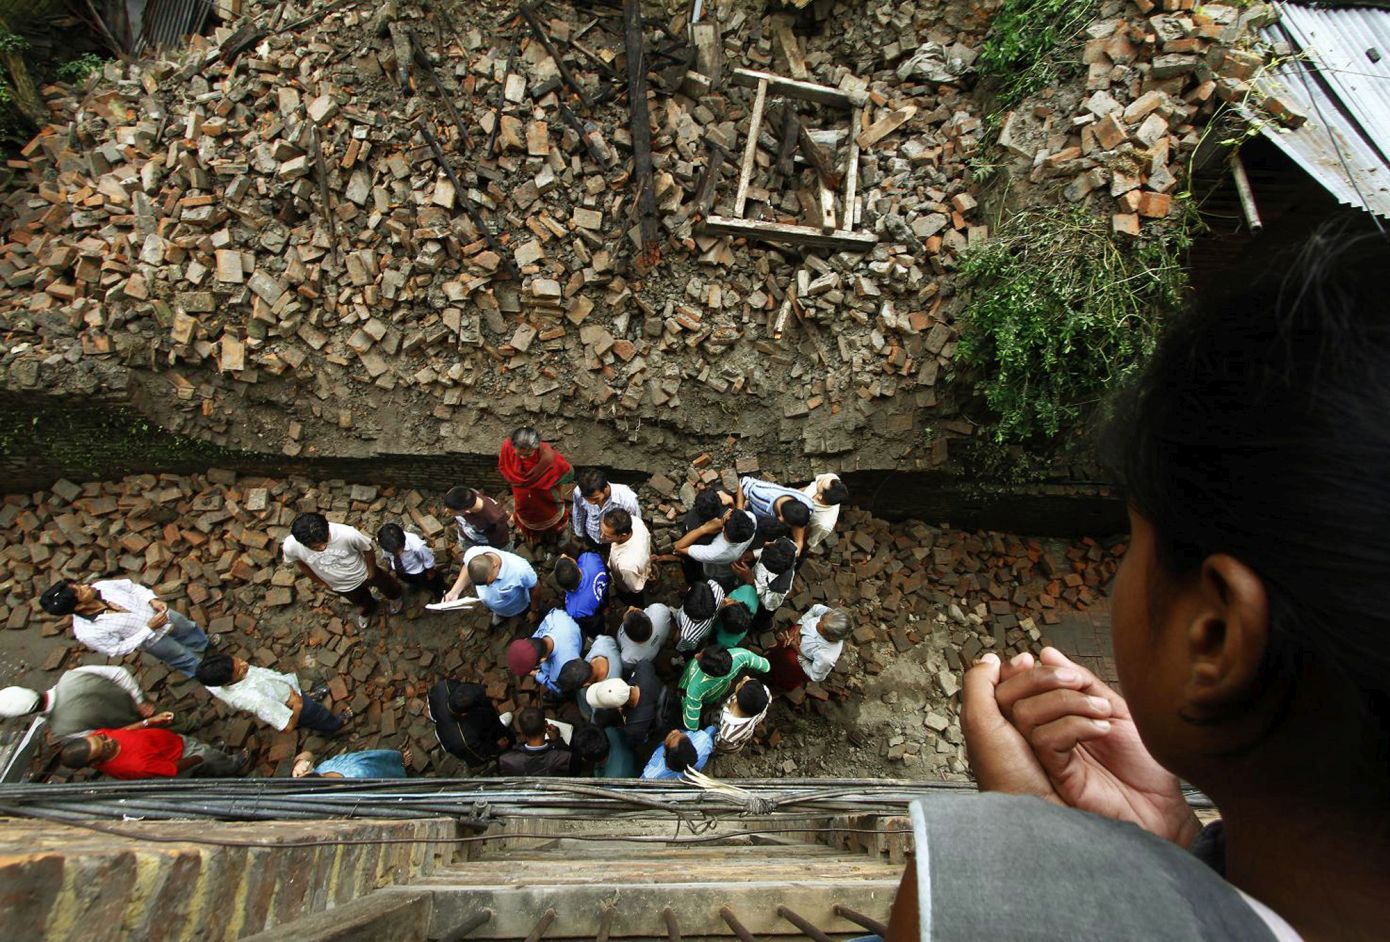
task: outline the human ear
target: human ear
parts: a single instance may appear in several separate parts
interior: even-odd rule
[[[1214,554],[1203,561],[1194,590],[1194,604],[1189,612],[1186,638],[1189,667],[1187,684],[1184,691],[1185,711],[1195,721],[1213,721],[1250,698],[1268,641],[1269,621],[1267,592],[1259,576],[1240,560],[1226,554]]]

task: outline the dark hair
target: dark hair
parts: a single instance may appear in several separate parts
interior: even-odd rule
[[[731,544],[741,544],[747,542],[753,538],[757,531],[756,520],[747,511],[735,510],[724,524],[723,531],[725,537]]]
[[[592,666],[581,657],[572,659],[562,666],[556,678],[556,686],[566,695],[573,694],[590,681],[593,675]]]
[[[63,616],[71,614],[75,610],[77,603],[77,595],[72,583],[67,580],[60,580],[45,591],[40,598],[40,605],[46,613],[56,616]]]
[[[1194,573],[1211,554],[1230,554],[1257,573],[1267,593],[1270,632],[1262,673],[1265,680],[1292,680],[1310,658],[1355,684],[1382,730],[1390,719],[1390,662],[1385,644],[1390,628],[1382,598],[1390,545],[1390,502],[1385,497],[1390,471],[1390,311],[1383,294],[1388,245],[1383,236],[1353,238],[1345,232],[1325,229],[1311,236],[1293,264],[1270,264],[1254,285],[1243,281],[1229,297],[1212,299],[1172,323],[1142,375],[1121,402],[1107,429],[1106,452],[1133,505],[1154,530],[1158,563],[1167,573]]]
[[[746,633],[752,624],[752,614],[742,602],[736,601],[724,606],[720,611],[720,620],[725,631],[734,634]]]
[[[572,752],[583,761],[595,763],[601,762],[607,758],[610,748],[608,736],[603,730],[594,725],[585,725],[575,730],[571,737],[570,745]]]
[[[612,708],[603,708],[594,710],[592,716],[592,722],[599,727],[620,726],[625,724],[625,717],[620,709]]]
[[[87,766],[92,758],[92,748],[85,737],[69,740],[62,748],[60,754],[60,761],[63,766],[70,768],[81,768]]]
[[[695,765],[698,760],[697,750],[687,734],[682,733],[680,739],[674,748],[667,748],[665,758],[666,767],[670,770],[676,772],[682,772]]]
[[[456,486],[447,491],[443,499],[445,506],[452,510],[461,511],[469,510],[477,500],[477,493],[473,488],[462,486]]]
[[[493,554],[485,553],[478,553],[471,558],[466,566],[470,580],[475,584],[486,584],[482,580],[491,575],[492,565],[486,557]]]
[[[393,523],[385,523],[379,529],[377,535],[378,542],[384,551],[393,556],[397,556],[403,551],[405,542],[405,532],[399,524]]]
[[[513,431],[510,436],[510,440],[514,448],[532,449],[540,447],[541,439],[539,433],[533,426],[522,426]]]
[[[311,512],[298,515],[291,524],[291,533],[298,542],[307,546],[322,543],[329,539],[330,532],[328,519],[323,514]]]
[[[233,681],[235,666],[233,659],[230,655],[219,652],[212,652],[204,654],[195,672],[195,679],[206,686],[221,687]]]
[[[723,515],[724,508],[719,489],[712,488],[700,491],[695,496],[692,507],[696,515],[703,521],[707,521]]]
[[[602,520],[615,535],[623,536],[632,532],[632,520],[630,512],[620,507],[614,507],[604,513]]]
[[[580,494],[585,497],[596,492],[601,491],[609,485],[609,481],[602,470],[595,468],[585,468],[578,473],[575,480]]]
[[[463,714],[476,707],[483,705],[487,699],[485,689],[479,684],[464,684],[450,691],[447,705],[451,714],[458,716]]]
[[[582,575],[580,569],[575,560],[562,555],[555,564],[554,577],[558,586],[568,592],[578,589],[582,580]]]
[[[716,614],[717,606],[714,593],[707,580],[691,585],[684,597],[681,608],[688,619],[695,622],[702,622],[711,618]]]
[[[697,659],[700,670],[710,677],[722,677],[728,675],[732,668],[732,656],[726,648],[715,646],[711,646],[703,651]]]
[[[761,713],[768,705],[770,700],[769,693],[765,685],[756,680],[749,680],[736,690],[736,700],[739,707],[744,713],[750,716],[755,716]]]
[[[517,714],[517,725],[519,730],[524,737],[529,738],[545,734],[546,730],[546,720],[541,710],[535,707],[525,707]]]
[[[626,613],[623,618],[622,627],[629,639],[638,644],[644,643],[652,638],[653,628],[650,617],[642,610],[633,610]]]
[[[794,567],[797,556],[797,550],[794,542],[788,538],[782,537],[766,545],[763,550],[759,561],[767,571],[775,575],[781,575]]]
[[[779,520],[771,517],[760,517],[758,521],[758,529],[752,547],[757,549],[783,538],[789,538],[790,530],[788,526]]]
[[[789,498],[781,504],[780,518],[788,527],[805,527],[810,521],[810,512],[806,505],[796,498]]]
[[[823,504],[830,505],[838,505],[847,500],[849,495],[848,490],[841,480],[837,479],[827,484],[822,494],[820,499]]]

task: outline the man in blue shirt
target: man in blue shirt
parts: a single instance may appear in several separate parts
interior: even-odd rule
[[[555,579],[558,586],[565,591],[565,610],[580,626],[586,638],[600,633],[607,599],[609,575],[602,557],[597,552],[584,552],[576,559],[567,555],[560,556],[555,566]]]
[[[787,526],[800,554],[805,545],[806,531],[814,506],[810,497],[801,491],[749,476],[745,476],[740,479],[740,488],[735,493],[735,506],[739,509],[747,509],[754,514],[760,525],[778,523]]]
[[[530,608],[531,600],[530,591],[537,583],[536,573],[528,561],[521,556],[499,549],[477,545],[464,553],[464,569],[454,587],[445,596],[445,601],[452,601],[460,597],[470,586],[474,588],[476,595],[492,613],[492,625],[498,625],[506,618],[522,614]]]
[[[678,779],[687,768],[693,768],[698,771],[703,769],[713,752],[717,731],[716,727],[710,726],[704,729],[688,732],[672,729],[662,744],[652,755],[642,773],[641,778],[645,780]]]
[[[509,645],[507,653],[508,665],[512,673],[519,677],[531,674],[548,693],[556,697],[563,695],[557,681],[562,667],[570,661],[581,657],[582,639],[579,625],[562,609],[552,609],[531,637],[514,641]]]

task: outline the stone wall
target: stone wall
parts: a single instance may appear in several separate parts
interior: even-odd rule
[[[441,818],[407,821],[149,822],[121,822],[120,830],[167,837],[256,842],[271,845],[246,848],[187,842],[148,842],[60,825],[10,819],[0,820],[0,940],[199,940],[205,942],[238,939],[353,901],[379,887],[409,882],[450,861],[456,845],[439,842],[456,835],[453,821]],[[418,842],[291,847],[274,845],[309,840],[379,840],[387,838],[417,838]]]
[[[437,494],[461,482],[496,491],[504,487],[496,468],[496,453],[442,452],[438,454],[298,455],[231,449],[170,432],[152,423],[143,412],[119,397],[59,395],[0,389],[0,494],[40,490],[63,478],[74,481],[108,480],[135,473],[199,473],[215,467],[272,477],[300,475],[316,479],[406,486]],[[1027,485],[994,485],[957,470],[903,471],[838,469],[851,491],[851,502],[889,521],[910,518],[959,527],[1065,537],[1122,532],[1126,527],[1123,506],[1104,484],[1067,482]],[[690,456],[674,454],[663,468],[646,469],[619,464],[624,454],[608,452],[606,464],[613,479],[634,485]],[[771,478],[791,481],[806,480],[805,470],[764,466],[760,472]]]

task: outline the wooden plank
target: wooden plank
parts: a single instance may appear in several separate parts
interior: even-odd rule
[[[839,229],[827,233],[816,227],[766,222],[756,222],[733,217],[711,216],[706,219],[701,231],[706,234],[731,236],[782,244],[805,245],[849,252],[866,252],[879,242],[876,235]]]
[[[796,38],[793,34],[789,22],[784,18],[779,17],[772,30],[774,39],[781,50],[787,64],[788,70],[793,79],[804,81],[809,77],[807,66]]]
[[[861,148],[869,148],[904,124],[915,115],[917,110],[915,106],[907,106],[888,113],[881,117],[855,138]]]
[[[860,153],[860,147],[857,139],[863,112],[862,108],[855,108],[852,116],[848,160],[845,175],[845,191],[843,205],[843,221],[845,230],[852,230],[856,224],[855,202],[857,195]]]
[[[825,181],[817,177],[819,221],[821,229],[828,232],[835,230],[836,226],[836,216],[834,206],[834,191],[826,185]]]
[[[828,86],[786,78],[770,73],[740,68],[734,70],[732,80],[734,84],[751,87],[765,81],[771,90],[778,95],[847,109],[862,103],[846,92]]]
[[[647,98],[647,70],[644,45],[643,23],[639,0],[624,0],[624,36],[629,96],[629,124],[634,157],[633,183],[637,191],[638,219],[644,257],[651,261],[660,241],[659,220],[654,194],[649,112]]]
[[[694,215],[707,216],[712,207],[727,153],[723,148],[712,140],[706,139],[706,144],[708,160],[696,188],[696,196],[693,201]]]
[[[718,24],[707,21],[703,21],[694,25],[691,30],[692,40],[696,48],[695,69],[709,79],[712,88],[719,89],[723,79],[723,65],[724,57],[722,40]]]
[[[751,115],[748,136],[742,163],[734,207],[734,215],[740,219],[743,215],[758,144],[758,139],[769,83],[764,80],[758,83],[756,97]]]

